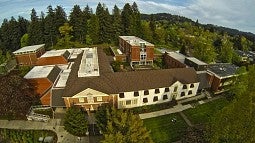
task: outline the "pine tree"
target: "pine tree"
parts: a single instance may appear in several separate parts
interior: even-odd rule
[[[130,3],[126,3],[123,8],[123,9],[121,13],[122,29],[123,29],[122,32],[123,32],[122,35],[131,35],[130,28],[131,24],[131,20],[133,12],[131,6],[128,4]]]
[[[53,47],[54,43],[55,44],[57,40],[56,32],[57,34],[56,29],[54,23],[54,19],[55,15],[54,11],[51,5],[46,9],[48,9],[47,16],[46,14],[44,25],[44,29],[45,35],[44,39],[45,39],[46,48],[49,47]]]
[[[33,45],[40,44],[44,43],[44,39],[43,41],[44,36],[43,27],[43,23],[41,19],[39,19],[35,10],[36,9],[32,9],[31,16],[31,22],[28,28],[29,41],[29,45]]]
[[[103,110],[105,110],[101,116],[97,116],[97,121],[103,121],[98,124],[107,124],[101,127],[105,127],[105,130],[102,130],[104,135],[104,139],[101,143],[125,143],[129,142],[136,143],[151,143],[153,142],[151,138],[150,137],[149,133],[143,125],[143,122],[138,115],[131,114],[133,113],[129,111],[118,110],[114,108],[111,109],[107,108]],[[107,115],[104,118],[103,115]],[[99,118],[104,119],[102,120],[98,119]]]
[[[113,23],[112,25],[113,27],[113,42],[114,40],[116,45],[118,42],[118,38],[121,34],[122,33],[121,22],[121,12],[119,8],[115,5],[113,11],[113,15],[112,13],[113,17],[113,21],[112,19]]]
[[[131,25],[130,32],[131,30],[131,35],[137,36],[139,37],[143,36],[141,34],[142,31],[141,30],[142,25],[141,27],[141,18],[139,10],[137,4],[134,2],[133,1],[132,8],[132,14]]]
[[[112,30],[111,27],[111,18],[108,10],[104,4],[102,6],[101,3],[98,3],[98,5],[96,9],[96,14],[99,20],[99,43],[110,43],[111,41]]]
[[[89,20],[91,17],[93,13],[92,8],[90,8],[87,4],[85,8],[84,7],[83,13],[85,17],[85,19]]]
[[[73,30],[74,40],[76,40],[80,42],[81,43],[83,43],[85,40],[86,35],[87,31],[87,20],[84,14],[81,10],[79,6],[77,5],[76,4],[73,8],[71,13],[70,14],[70,18],[69,16],[70,20],[69,21],[71,26],[73,26]]]

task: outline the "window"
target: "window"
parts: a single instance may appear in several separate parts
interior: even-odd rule
[[[124,106],[125,101],[124,103],[124,101],[119,101],[119,105],[122,106]]]
[[[153,101],[155,101],[153,102],[158,101],[158,96],[154,96]]]
[[[188,93],[188,95],[191,95],[192,94],[192,90],[189,90]]]
[[[102,101],[102,97],[97,97],[97,101]]]
[[[144,93],[144,95],[149,95],[149,91],[147,90],[145,90]]]
[[[137,104],[137,99],[133,100],[132,99],[132,104],[135,105]]]
[[[167,95],[163,95],[163,100],[169,99],[168,98],[168,96]]]
[[[155,94],[161,93],[160,92],[160,90],[159,89],[155,89]]]
[[[185,96],[185,92],[181,92],[181,97]]]
[[[191,83],[190,88],[194,88],[194,84],[192,84]]]
[[[79,98],[79,102],[81,103],[84,103],[84,98]]]
[[[119,93],[119,98],[124,98],[124,93]]]
[[[169,92],[169,88],[165,88],[165,92]]]
[[[174,88],[174,92],[177,92],[178,86],[177,86],[175,87]]]
[[[140,59],[143,60],[147,59],[146,58],[146,55],[140,55]]]
[[[183,89],[187,89],[187,85],[183,85]]]
[[[134,92],[134,97],[135,97],[139,96],[139,92],[137,91]]]
[[[147,98],[143,98],[143,103],[148,103],[148,99]]]
[[[131,105],[131,100],[127,100],[126,103],[126,105]]]

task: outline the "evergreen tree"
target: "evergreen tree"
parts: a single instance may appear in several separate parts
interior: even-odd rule
[[[134,2],[133,1],[132,8],[131,22],[131,26],[130,29],[131,35],[137,36],[139,37],[143,36],[140,34],[142,33],[141,28],[142,27],[141,24],[141,18],[139,10],[137,4]]]
[[[92,44],[98,44],[99,42],[99,20],[97,16],[96,15],[92,15],[91,19],[88,21],[88,35],[91,39],[92,40]]]
[[[29,25],[29,21],[24,18],[20,16],[19,15],[18,20],[19,25],[22,35],[23,35],[28,32],[27,31]]]
[[[56,32],[57,34],[55,26],[54,21],[55,14],[53,9],[51,5],[46,9],[48,9],[47,16],[46,14],[44,28],[45,35],[44,39],[45,39],[46,48],[49,47],[53,47],[54,43],[55,44],[57,40]]]
[[[43,27],[43,23],[42,22],[38,17],[36,12],[35,9],[32,9],[31,16],[31,22],[28,28],[29,41],[29,45],[33,45],[40,44],[44,43],[43,37],[44,37]]]
[[[87,30],[87,18],[86,20],[85,16],[78,5],[75,5],[73,8],[71,13],[70,14],[70,18],[69,16],[70,20],[69,21],[71,26],[73,26],[73,30],[74,40],[76,40],[80,42],[81,43],[83,43],[85,41],[85,37]]]
[[[57,37],[60,37],[61,36],[58,30],[60,26],[65,25],[63,24],[67,22],[67,19],[66,14],[64,10],[61,6],[57,6],[55,9],[54,25],[56,25],[53,27],[57,28],[55,30],[55,35],[56,33]]]
[[[116,45],[118,42],[118,38],[121,34],[122,33],[121,22],[121,12],[119,8],[115,5],[113,11],[113,15],[112,13],[113,17],[113,21],[112,19],[113,23],[112,25],[113,29],[113,37]]]
[[[126,111],[113,109],[110,111],[109,109],[107,112],[107,123],[106,130],[104,133],[104,139],[101,143],[125,143],[129,142],[134,143],[151,143],[153,142],[151,138],[149,133],[143,125],[143,122],[138,115],[131,114],[133,113],[129,111]]]
[[[90,19],[93,13],[92,8],[90,8],[87,4],[85,8],[84,7],[83,13],[85,17],[85,19],[88,19],[86,20]]]
[[[131,35],[130,29],[131,23],[131,21],[133,13],[132,9],[129,3],[126,3],[123,8],[122,12],[121,13],[122,29],[122,33],[123,31],[122,35]]]
[[[9,44],[7,45],[9,46],[11,47],[6,47],[9,49],[7,50],[14,51],[20,48],[20,40],[23,35],[22,36],[21,30],[19,26],[19,24],[16,20],[16,19],[12,17],[10,21],[9,20],[9,24],[8,29],[10,30],[9,33],[5,33],[8,35],[10,35],[10,40],[11,40]]]
[[[104,4],[98,3],[98,5],[96,9],[96,14],[99,20],[99,43],[110,43],[112,33],[111,24],[111,18],[108,10]]]
[[[64,129],[71,134],[77,136],[85,136],[87,131],[87,120],[85,118],[85,113],[79,108],[75,106],[71,106],[67,111],[64,120]]]

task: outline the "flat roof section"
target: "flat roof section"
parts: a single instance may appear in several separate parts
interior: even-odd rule
[[[208,64],[202,61],[201,61],[194,57],[186,57],[187,59],[197,64],[198,65],[208,65]]]
[[[86,77],[95,76],[99,76],[99,68],[98,59],[97,48],[89,48],[85,50],[84,51],[82,57],[80,67],[79,65],[78,77]]]
[[[50,50],[52,51],[48,51],[41,56],[42,57],[51,57],[60,56],[64,55],[67,51],[68,50]]]
[[[140,43],[145,43],[145,45],[150,46],[155,46],[153,44],[146,41],[142,39],[135,36],[119,36],[120,38],[126,41],[132,45],[133,46],[140,46]]]
[[[220,78],[224,78],[231,77],[235,75],[237,70],[239,67],[236,66],[232,64],[228,63],[216,63],[218,64],[214,64],[208,65],[208,71],[214,74]]]
[[[25,75],[24,78],[28,79],[37,78],[44,78],[48,77],[48,76],[54,68],[55,66],[56,65],[52,66],[54,65],[50,65],[46,66],[36,66]]]
[[[180,53],[176,52],[167,52],[168,55],[173,58],[177,60],[182,63],[184,63],[186,56]]]
[[[66,69],[65,71],[64,69],[62,73],[60,73],[59,78],[56,83],[54,87],[55,88],[62,88],[66,86],[66,83],[68,79],[69,75],[71,71],[71,69]]]
[[[30,52],[35,51],[45,46],[45,44],[39,44],[41,45],[36,45],[28,46],[24,47],[13,52],[15,54],[25,52]]]

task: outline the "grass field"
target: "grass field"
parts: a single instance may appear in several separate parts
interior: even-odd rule
[[[226,100],[228,99],[222,98],[221,98],[214,101],[207,103],[199,105],[194,108],[189,109],[184,111],[183,112],[193,124],[203,124],[208,122],[211,116],[215,114],[215,113],[221,109],[229,103],[230,102]]]
[[[151,133],[150,133],[152,138],[155,143],[167,143],[180,140],[183,134],[183,132],[187,127],[187,125],[183,119],[178,115],[180,114],[169,114],[171,115],[166,115],[152,118],[146,119],[143,120],[144,124],[145,125],[147,129],[151,131]],[[170,121],[175,118],[177,120],[174,122]]]

